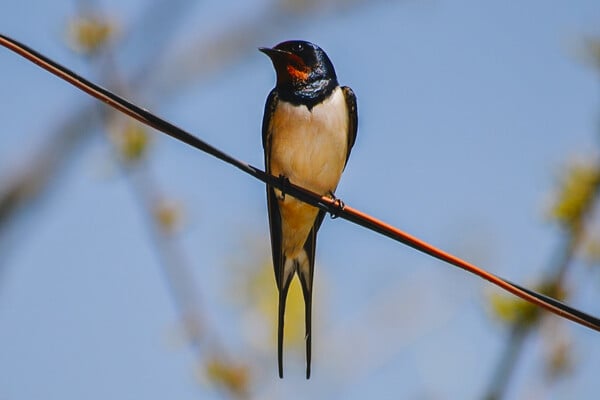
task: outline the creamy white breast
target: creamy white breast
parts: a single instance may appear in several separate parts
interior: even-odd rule
[[[304,106],[296,106],[281,100],[271,120],[271,136],[270,163],[271,175],[285,175],[292,182],[323,195],[336,188],[345,164],[347,149],[348,111],[342,90],[338,86],[327,99],[310,110]]]

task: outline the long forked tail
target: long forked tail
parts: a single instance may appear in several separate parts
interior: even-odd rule
[[[286,302],[287,296],[291,281],[295,273],[295,268],[285,268],[285,259],[283,263],[284,266],[283,271],[280,271],[280,279],[283,281],[278,284],[279,292],[278,317],[278,343],[277,347],[278,353],[278,367],[279,377],[283,379],[283,348],[284,326],[284,321]]]
[[[305,274],[303,269],[299,269],[298,275],[300,279],[302,288],[305,305],[305,330],[306,352],[306,379],[310,379],[311,369],[311,340],[312,332],[311,334],[312,326],[312,282],[313,284],[312,275],[313,277],[312,270]]]
[[[285,267],[284,271],[281,275],[282,280],[279,292],[278,323],[278,365],[279,377],[283,379],[283,348],[284,326],[284,320],[287,296],[292,278],[297,272],[301,284],[305,305],[305,330],[306,352],[306,379],[310,379],[311,369],[311,338],[312,316],[312,299],[313,269],[305,253],[298,258],[291,260],[286,260],[284,263]]]

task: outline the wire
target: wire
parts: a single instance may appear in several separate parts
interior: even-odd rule
[[[89,81],[32,49],[0,33],[0,44],[101,101],[141,122],[158,130],[193,147],[209,154],[278,189],[309,204],[326,211],[333,215],[347,220],[388,237],[424,253],[474,274],[529,302],[537,305],[555,314],[592,329],[600,332],[600,319],[576,309],[554,299],[506,280],[423,241],[397,228],[345,204],[339,200],[319,195],[292,183],[270,175],[258,168],[237,159],[214,147],[193,135],[117,95]]]

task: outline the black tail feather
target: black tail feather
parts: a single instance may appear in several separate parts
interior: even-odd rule
[[[305,301],[305,313],[306,347],[306,379],[310,379],[311,369],[311,344],[312,332],[311,334],[312,326],[311,328],[312,322],[311,310],[312,302],[312,292],[304,295]]]
[[[279,298],[278,326],[278,367],[279,377],[283,379],[283,361],[282,357],[283,349],[284,319],[285,309],[285,296],[282,295],[282,291],[280,291]]]
[[[294,276],[293,272],[286,277],[284,276],[285,274],[281,270],[281,275],[284,280],[280,286],[279,295],[278,320],[278,367],[279,377],[283,379],[283,348],[284,326],[284,319],[286,303],[287,296],[292,277]]]
[[[312,280],[312,270],[310,270],[308,277],[300,271],[299,276],[301,283],[305,305],[305,330],[306,352],[306,379],[310,379],[311,369],[311,353],[312,331]]]

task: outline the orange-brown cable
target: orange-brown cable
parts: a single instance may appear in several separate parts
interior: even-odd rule
[[[236,159],[187,132],[105,89],[87,80],[30,48],[0,33],[0,45],[4,46],[96,98],[139,121],[200,150],[204,151],[270,185],[274,186],[299,199],[328,212],[386,236],[438,259],[472,273],[490,282],[523,299],[539,306],[551,312],[594,330],[600,331],[600,320],[551,298],[501,278],[438,248],[395,227],[327,196],[322,197],[308,190],[268,174],[256,167]]]

